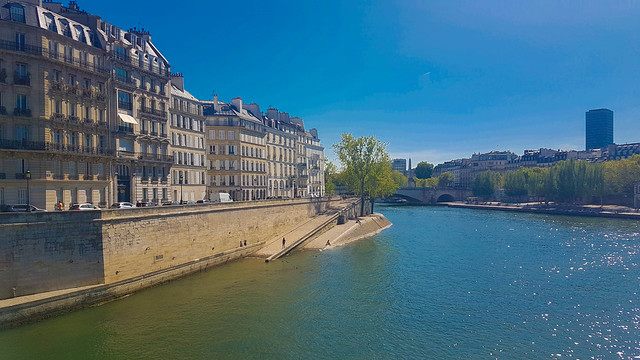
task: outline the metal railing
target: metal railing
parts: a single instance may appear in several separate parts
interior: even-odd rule
[[[0,50],[14,51],[19,52],[26,53],[31,55],[45,57],[53,59],[78,67],[100,73],[109,73],[111,69],[93,63],[89,63],[79,58],[66,56],[56,52],[52,52],[47,48],[14,42],[15,41],[0,40]]]

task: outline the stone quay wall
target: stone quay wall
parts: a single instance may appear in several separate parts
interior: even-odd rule
[[[0,299],[89,285],[110,284],[179,266],[183,264],[225,253],[244,247],[244,241],[252,248],[257,250],[257,243],[268,241],[288,231],[317,214],[325,211],[340,198],[299,199],[143,208],[80,212],[59,212],[20,214],[0,214]],[[246,256],[247,252],[236,252]]]

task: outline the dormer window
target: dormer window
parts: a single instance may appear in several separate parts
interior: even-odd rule
[[[72,36],[70,26],[67,20],[60,20],[61,28],[63,35],[71,38]]]
[[[14,21],[18,22],[25,23],[25,15],[24,8],[22,5],[16,4],[9,4],[8,7],[9,7],[11,20]]]
[[[75,29],[77,40],[84,43],[87,43],[85,35],[84,30],[81,26],[77,25],[75,25]]]
[[[57,27],[55,21],[55,19],[52,14],[46,13],[44,14],[45,20],[45,24],[48,30],[52,31],[57,32]]]

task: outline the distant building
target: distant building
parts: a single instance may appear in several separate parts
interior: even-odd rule
[[[586,150],[599,149],[604,148],[613,143],[613,111],[604,108],[602,109],[589,110],[586,114]]]
[[[392,170],[397,171],[403,174],[406,174],[407,167],[407,163],[406,159],[393,159],[392,162]]]
[[[640,143],[633,143],[629,144],[612,144],[608,146],[604,149],[602,154],[603,160],[608,161],[618,160],[625,159],[634,155],[640,154]]]

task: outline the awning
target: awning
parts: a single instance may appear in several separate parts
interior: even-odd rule
[[[129,115],[121,113],[118,113],[119,116],[122,121],[126,123],[137,124],[139,123],[135,120],[135,118]]]

